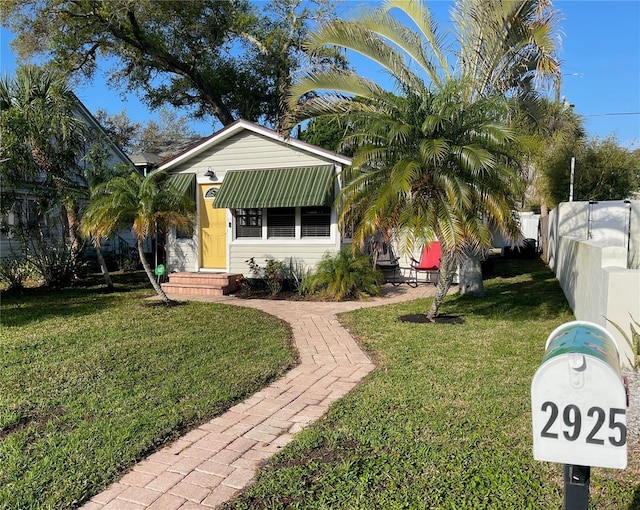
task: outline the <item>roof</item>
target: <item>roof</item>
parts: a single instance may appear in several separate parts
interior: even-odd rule
[[[347,157],[325,149],[302,141],[294,138],[286,138],[277,132],[273,130],[245,120],[239,119],[201,141],[195,145],[167,160],[160,165],[158,170],[167,170],[201,153],[206,150],[239,133],[246,130],[258,134],[275,141],[287,144],[294,148],[314,154],[327,159],[336,164],[345,165],[350,165],[352,160]]]
[[[154,166],[162,162],[162,158],[157,154],[150,152],[145,152],[141,153],[137,153],[130,156],[131,161],[137,166],[145,166],[152,165]]]
[[[106,138],[114,151],[123,162],[129,164],[133,167],[135,167],[133,162],[111,138],[103,127],[74,92],[73,94],[75,98],[76,98],[80,113],[84,116],[84,118]]]

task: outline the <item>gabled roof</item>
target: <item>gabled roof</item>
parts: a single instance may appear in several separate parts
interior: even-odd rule
[[[111,138],[103,127],[74,92],[73,94],[78,104],[78,113],[82,115],[86,121],[90,124],[102,134],[111,146],[112,150],[116,153],[123,163],[126,163],[135,168],[134,164],[131,160]]]
[[[203,139],[195,145],[167,160],[160,165],[158,170],[166,170],[191,158],[233,136],[245,130],[255,133],[278,142],[284,143],[292,147],[327,159],[337,164],[348,165],[352,162],[350,158],[294,138],[286,138],[277,132],[273,130],[245,120],[239,119],[208,137]]]

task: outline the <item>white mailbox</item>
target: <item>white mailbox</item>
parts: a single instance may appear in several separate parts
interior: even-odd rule
[[[624,469],[627,464],[626,392],[620,369],[618,348],[612,335],[599,325],[582,321],[575,321],[563,325],[554,330],[547,339],[545,356],[532,381],[531,394],[533,433],[533,455],[536,460],[583,466],[593,466]]]

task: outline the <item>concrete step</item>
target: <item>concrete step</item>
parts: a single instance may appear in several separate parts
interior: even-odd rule
[[[162,288],[166,293],[188,295],[218,296],[233,293],[239,289],[238,278],[242,275],[238,274],[218,273],[190,273],[183,272],[169,274],[169,281],[161,284]]]

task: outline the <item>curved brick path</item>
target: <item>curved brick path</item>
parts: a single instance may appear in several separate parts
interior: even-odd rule
[[[331,403],[343,396],[355,386],[375,367],[350,335],[337,321],[336,313],[425,297],[433,295],[435,287],[423,284],[412,290],[409,286],[393,287],[386,285],[382,297],[363,302],[328,303],[261,300],[244,300],[232,297],[200,298],[204,300],[257,308],[286,321],[291,325],[295,344],[300,354],[300,364],[281,378],[221,415],[191,431],[171,445],[153,454],[138,464],[118,482],[94,497],[81,508],[87,510],[170,510],[211,509],[230,499],[253,479],[258,466],[290,441],[294,434],[323,415]]]

